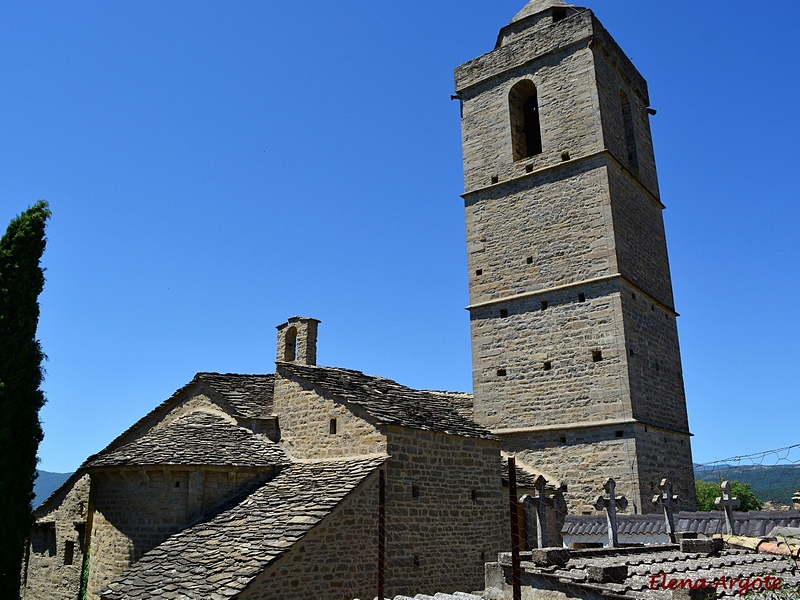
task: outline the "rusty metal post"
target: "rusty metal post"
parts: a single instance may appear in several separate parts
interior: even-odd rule
[[[386,511],[385,476],[385,472],[382,468],[379,472],[379,499],[378,522],[378,590],[377,596],[378,600],[384,600],[385,572],[385,540],[386,536],[385,523]]]
[[[520,548],[518,516],[518,508],[516,478],[515,458],[509,456],[508,462],[509,498],[511,537],[511,549],[512,561],[511,572],[512,578],[513,600],[521,600]]]

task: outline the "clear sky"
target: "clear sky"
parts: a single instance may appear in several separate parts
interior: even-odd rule
[[[453,101],[452,68],[492,49],[499,29],[523,6],[524,0],[451,0],[391,2],[297,0],[210,2],[58,2],[0,2],[0,226],[41,197],[52,207],[39,337],[48,356],[41,469],[70,471],[201,371],[272,372],[277,325],[296,314],[317,317],[320,325],[319,364],[364,370],[419,388],[471,390],[459,109]],[[674,285],[695,461],[702,462],[784,446],[799,442],[800,268],[800,109],[800,1],[592,0],[591,7],[649,82],[652,104],[658,111],[652,122]]]

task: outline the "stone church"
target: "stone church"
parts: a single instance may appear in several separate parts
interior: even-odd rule
[[[338,599],[375,596],[379,546],[384,549],[386,595],[483,588],[484,564],[506,548],[508,501],[502,457],[515,455],[521,494],[541,474],[565,513],[588,513],[606,478],[613,477],[633,512],[652,512],[651,498],[661,477],[675,480],[688,510],[694,506],[691,450],[669,266],[649,123],[650,107],[646,82],[590,10],[555,0],[532,0],[500,31],[494,50],[455,69],[455,84],[462,120],[474,394],[414,390],[388,379],[316,364],[318,320],[296,317],[279,326],[275,371],[264,375],[201,373],[87,461],[39,508],[23,565],[23,599]]]

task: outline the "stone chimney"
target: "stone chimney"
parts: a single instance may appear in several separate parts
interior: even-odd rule
[[[277,354],[276,361],[281,362],[294,362],[307,365],[316,365],[316,350],[318,326],[321,321],[312,318],[302,317],[292,317],[287,322],[277,326],[278,333]]]

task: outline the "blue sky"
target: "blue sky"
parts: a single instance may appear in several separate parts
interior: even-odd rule
[[[268,2],[5,2],[0,7],[0,226],[40,197],[49,200],[53,213],[44,263],[47,273],[39,335],[48,356],[41,469],[69,472],[200,371],[271,372],[274,364],[276,325],[297,314],[320,318],[319,363],[379,374],[418,388],[471,390],[471,380],[458,104],[451,101],[453,67],[492,49],[497,32],[524,5],[522,0],[372,2],[296,0]],[[674,285],[695,459],[702,462],[798,443],[799,288],[800,78],[800,2],[593,0],[592,8],[647,79],[657,115],[652,121]]]

